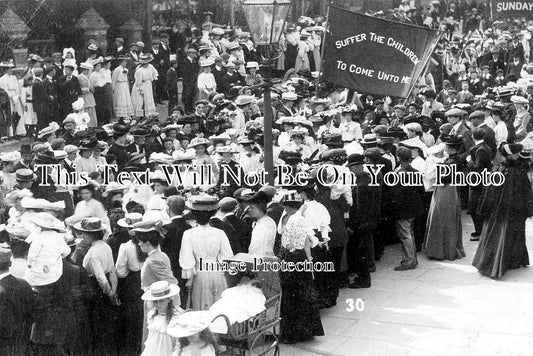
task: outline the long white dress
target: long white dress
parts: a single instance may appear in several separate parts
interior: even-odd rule
[[[155,313],[156,309],[152,309],[148,314],[148,319],[147,325],[148,331],[148,336],[145,342],[145,346],[141,356],[172,356],[176,342],[176,338],[169,335],[166,331],[169,322],[167,322],[166,315],[157,314]]]
[[[192,301],[192,306],[194,310],[208,310],[214,302],[220,299],[222,292],[228,287],[224,276],[224,272],[220,271],[213,271],[212,267],[233,255],[229,241],[226,235],[222,230],[214,228],[208,225],[202,225],[185,231],[183,235],[182,245],[180,251],[179,263],[182,268],[182,278],[188,279],[193,278]]]
[[[135,116],[146,116],[156,112],[156,106],[154,101],[153,88],[152,82],[157,80],[157,70],[154,75],[153,66],[142,67],[142,66],[137,68],[135,75],[135,82],[132,89],[131,96]]]
[[[27,85],[29,86],[23,87],[22,95],[22,99],[24,106],[24,111],[23,120],[25,125],[37,125],[37,117],[35,112],[33,108],[33,90],[31,85]]]
[[[132,116],[134,112],[132,101],[129,89],[128,76],[128,69],[120,65],[113,71],[112,78],[113,100],[114,109],[116,117],[125,117]]]

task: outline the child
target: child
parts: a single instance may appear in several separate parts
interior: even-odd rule
[[[213,334],[209,329],[210,321],[210,313],[206,311],[191,311],[183,314],[176,318],[175,322],[171,322],[167,329],[167,333],[173,337],[178,338],[173,356],[216,356],[217,343]]]
[[[141,356],[171,356],[173,352],[177,339],[166,332],[168,325],[175,320],[182,311],[179,307],[174,305],[173,298],[179,294],[179,286],[170,284],[166,281],[159,281],[152,284],[149,289],[143,294],[142,299],[151,302],[147,305],[154,307],[147,313],[147,321],[148,335],[145,343],[145,347]]]

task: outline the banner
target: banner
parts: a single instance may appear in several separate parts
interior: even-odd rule
[[[533,18],[533,0],[513,1],[490,0],[491,12],[493,20],[497,19],[522,17],[527,18]]]
[[[440,37],[440,32],[430,29],[386,20],[365,15],[332,6],[329,11],[330,31],[327,36],[325,46],[325,63],[323,75],[324,80],[364,93],[387,96],[400,97],[407,97],[412,86],[416,83]]]

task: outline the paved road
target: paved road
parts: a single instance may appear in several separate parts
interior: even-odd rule
[[[343,289],[336,307],[321,312],[326,335],[309,342],[288,346],[282,345],[282,355],[356,355],[360,356],[375,355],[459,355],[533,355],[533,268],[524,268],[508,272],[500,282],[481,276],[471,264],[478,243],[469,241],[470,234],[473,230],[470,217],[463,215],[463,238],[467,257],[454,261],[430,261],[419,253],[419,266],[413,271],[397,272],[393,270],[400,260],[399,245],[387,247],[385,255],[377,264],[377,272],[372,274],[372,288],[359,290]],[[348,312],[345,300],[361,298],[364,302],[364,310]],[[527,226],[528,247],[532,253],[533,222],[529,220]]]

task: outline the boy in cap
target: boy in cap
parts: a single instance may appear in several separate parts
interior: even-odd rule
[[[60,77],[57,82],[58,102],[59,102],[61,118],[66,117],[70,113],[72,109],[72,105],[78,98],[82,94],[80,85],[79,81],[77,77],[73,75],[74,67],[71,65],[66,65],[64,69],[64,75]]]

